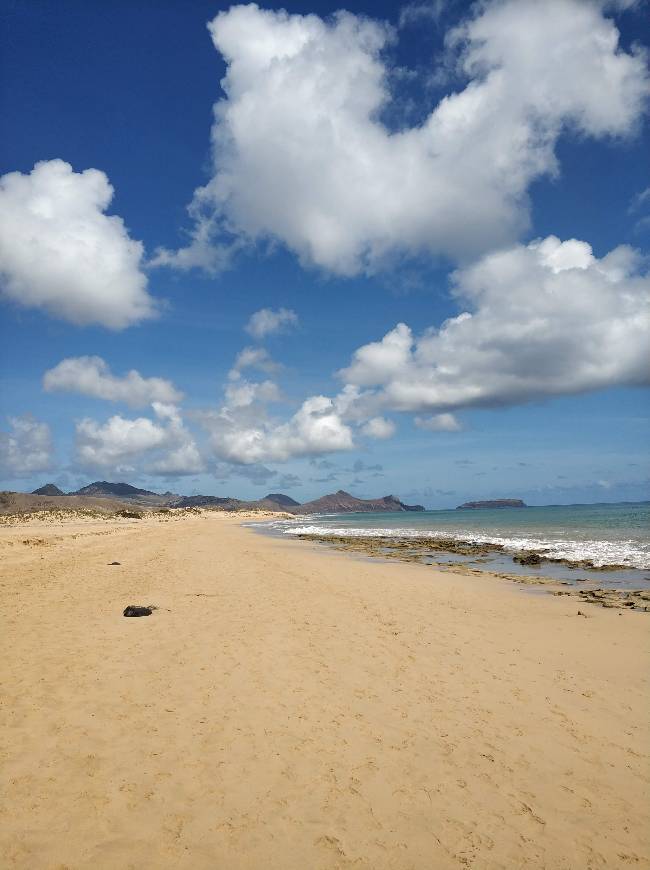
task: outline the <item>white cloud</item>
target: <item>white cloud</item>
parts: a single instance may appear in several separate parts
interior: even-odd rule
[[[650,214],[646,213],[650,210],[650,187],[647,187],[636,195],[633,199],[628,209],[628,214],[637,216],[634,230],[637,232],[647,231],[650,227]]]
[[[82,325],[97,323],[112,329],[120,329],[155,315],[154,300],[147,294],[147,278],[142,270],[143,245],[138,241],[131,239],[121,217],[105,215],[114,192],[105,173],[95,168],[77,173],[62,159],[38,162],[30,174],[12,172],[0,177],[0,290],[6,298],[19,305],[44,309],[54,316]]]
[[[262,485],[267,485],[270,480],[277,477],[278,472],[260,464],[252,464],[246,465],[226,463],[218,463],[214,468],[213,472],[216,477],[220,477],[225,479],[233,477],[239,477],[247,480],[251,483],[257,486]]]
[[[415,425],[419,428],[435,432],[443,431],[450,432],[462,431],[462,425],[454,415],[450,413],[443,413],[424,418],[420,417],[415,417]]]
[[[399,24],[400,28],[423,25],[428,21],[438,22],[449,4],[449,0],[428,0],[428,2],[408,3],[400,9]]]
[[[108,365],[100,356],[66,358],[43,375],[43,386],[46,391],[70,391],[110,401],[121,401],[133,407],[143,407],[153,402],[174,403],[181,400],[182,395],[170,381],[157,377],[143,378],[137,370],[131,370],[121,378],[112,374]]]
[[[141,463],[144,458],[148,464],[143,468],[146,473],[174,476],[197,473],[204,470],[204,463],[199,450],[191,434],[184,425],[179,411],[175,406],[154,401],[153,406],[156,415],[163,423],[158,423],[148,418],[127,419],[119,415],[112,416],[104,425],[87,418],[76,424],[77,460],[82,467],[125,468],[125,463]]]
[[[268,335],[286,331],[298,324],[298,318],[296,312],[290,309],[282,308],[275,310],[268,308],[257,310],[250,318],[245,328],[248,333],[259,340]]]
[[[647,187],[642,191],[637,194],[632,201],[628,209],[629,213],[633,213],[650,202],[650,187]]]
[[[427,252],[466,260],[512,242],[528,224],[528,186],[541,175],[557,173],[555,142],[566,128],[590,137],[623,136],[635,131],[650,89],[644,56],[620,50],[616,25],[603,14],[604,3],[576,0],[493,0],[473,6],[474,13],[447,38],[467,86],[443,98],[420,126],[393,132],[380,122],[381,111],[390,104],[389,75],[381,52],[394,34],[385,24],[342,12],[329,20],[260,9],[257,5],[235,6],[218,14],[208,26],[214,43],[228,66],[222,85],[227,96],[214,106],[212,178],[196,191],[191,208],[197,235],[189,248],[161,259],[183,267],[220,263],[209,258],[211,236],[219,251],[234,238],[239,246],[269,239],[281,241],[304,261],[343,275],[380,269],[389,256]]]
[[[367,465],[362,459],[356,459],[351,469],[344,469],[355,473],[368,472],[379,472],[383,471],[383,467],[381,464]]]
[[[224,388],[224,401],[219,409],[195,412],[194,416],[208,432],[211,449],[218,459],[250,467],[269,461],[283,462],[290,458],[350,449],[354,446],[352,431],[345,419],[347,410],[358,391],[354,388],[345,389],[334,399],[323,396],[312,396],[303,401],[297,412],[284,421],[269,415],[268,404],[284,401],[276,382],[269,380],[257,382],[244,379],[240,369],[255,368],[266,370],[280,368],[262,348],[245,348],[237,357]]]
[[[180,410],[173,405],[160,402],[153,402],[152,407],[157,417],[167,423],[164,446],[168,448],[167,452],[146,467],[146,473],[172,477],[195,474],[205,470],[205,462],[191,432],[184,425]]]
[[[216,413],[205,415],[203,421],[210,433],[210,441],[213,449],[218,456],[232,462],[247,464],[269,461],[284,461],[292,457],[305,456],[350,449],[354,446],[352,432],[337,412],[332,400],[324,396],[312,396],[304,401],[299,410],[285,423],[277,424],[257,414],[242,418],[234,409],[225,407]]]
[[[199,267],[209,274],[216,274],[230,267],[234,256],[244,245],[242,240],[229,238],[227,242],[215,242],[216,222],[214,217],[203,213],[202,204],[199,197],[186,208],[193,225],[189,234],[190,242],[188,246],[177,251],[172,251],[159,247],[147,264],[152,267],[167,266],[183,270]]]
[[[167,454],[146,468],[146,473],[171,477],[195,474],[205,470],[204,463],[197,446],[192,439],[185,443],[167,453]]]
[[[253,382],[246,379],[242,376],[242,371],[246,369],[253,369],[270,373],[278,372],[282,367],[271,358],[267,351],[263,348],[246,347],[237,356],[234,364],[228,374],[228,382],[225,388],[225,395],[226,405],[232,409],[245,408],[254,404],[280,401],[281,395],[279,388],[273,381]]]
[[[269,380],[259,383],[250,382],[245,380],[238,380],[233,383],[228,384],[225,390],[225,396],[227,404],[233,408],[245,407],[257,402],[270,402],[279,401],[281,397],[280,392],[276,384]]]
[[[577,393],[606,387],[647,384],[650,374],[650,276],[640,273],[641,261],[636,252],[623,245],[598,260],[587,243],[574,240],[563,242],[552,236],[525,246],[520,245],[494,253],[453,274],[454,294],[468,310],[415,338],[406,324],[400,324],[381,340],[356,350],[350,367],[340,375],[357,389],[365,388],[357,400],[357,406],[409,411],[447,411],[468,406],[496,406],[520,403],[547,396]]]
[[[155,400],[151,402],[152,408],[155,414],[159,419],[168,421],[173,425],[178,426],[182,426],[182,420],[179,409],[174,403]]]
[[[281,490],[294,488],[295,487],[299,487],[303,485],[301,479],[296,475],[292,473],[286,473],[281,476],[277,482],[277,485]]]
[[[236,365],[229,374],[229,380],[224,389],[224,403],[218,410],[203,412],[196,415],[209,433],[211,447],[216,456],[229,462],[247,464],[266,462],[283,462],[293,457],[310,456],[354,449],[354,428],[369,438],[386,439],[394,434],[396,427],[392,421],[382,416],[373,416],[368,410],[372,405],[355,385],[347,385],[333,398],[320,395],[307,397],[294,415],[284,422],[270,416],[266,407],[269,403],[282,401],[283,397],[274,381],[252,382],[243,379],[236,366],[258,364],[257,349],[247,348],[238,355]]]
[[[0,470],[9,478],[27,476],[35,472],[49,470],[52,466],[52,441],[49,426],[45,423],[37,421],[29,415],[9,418],[10,432],[0,432]]]
[[[148,418],[126,419],[116,414],[103,425],[87,417],[76,424],[76,428],[78,460],[85,466],[109,466],[121,463],[126,459],[132,459],[150,450],[163,446],[168,437],[165,429]]]
[[[229,374],[229,378],[235,380],[240,378],[242,369],[251,368],[270,373],[276,372],[282,368],[279,364],[275,362],[264,348],[245,347],[237,356],[234,364]]]
[[[370,419],[362,425],[361,429],[363,433],[369,437],[377,439],[387,439],[393,436],[396,430],[394,422],[381,416],[377,416]]]

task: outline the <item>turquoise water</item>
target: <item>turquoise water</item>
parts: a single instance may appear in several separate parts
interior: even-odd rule
[[[508,555],[529,549],[555,559],[562,558],[574,561],[589,559],[597,566],[620,565],[647,571],[650,567],[650,502],[637,503],[602,504],[493,509],[358,514],[352,513],[311,516],[273,523],[274,530],[289,535],[305,534],[359,536],[453,538],[457,540],[501,544]]]

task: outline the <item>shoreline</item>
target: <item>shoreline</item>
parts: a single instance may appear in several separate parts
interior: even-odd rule
[[[19,870],[144,868],[331,870],[355,866],[367,870],[538,867],[649,866],[647,680],[650,643],[642,614],[585,606],[586,618],[577,615],[576,601],[564,597],[519,595],[515,586],[487,576],[443,572],[414,563],[360,559],[311,543],[304,547],[242,527],[243,516],[204,512],[183,517],[30,523],[0,527],[2,614],[4,629],[2,744],[10,748],[3,767],[0,864]],[[161,608],[145,619],[124,619],[121,612],[128,603]]]
[[[346,533],[337,529],[336,531],[318,530],[295,531],[292,535],[299,538],[311,538],[324,542],[330,541],[343,543],[359,541],[362,545],[394,548],[419,547],[429,551],[433,550],[447,554],[482,557],[496,553],[511,558],[513,562],[526,566],[538,566],[545,563],[552,566],[564,566],[572,569],[587,570],[597,572],[627,572],[645,573],[650,572],[650,565],[642,567],[621,562],[596,563],[590,558],[573,559],[563,556],[552,556],[541,543],[536,549],[528,544],[516,548],[511,544],[498,543],[488,539],[483,540],[470,537],[448,536],[432,531],[428,534],[407,534],[402,530],[396,530],[388,535],[385,530],[351,529]]]
[[[517,574],[507,570],[500,570],[489,566],[477,567],[487,554],[494,552],[505,554],[503,546],[447,539],[409,538],[373,536],[372,537],[301,533],[286,537],[323,545],[334,550],[361,554],[370,558],[419,564],[452,573],[463,574],[484,575],[510,581],[521,585],[547,587],[552,594],[571,596],[582,602],[596,604],[605,607],[631,608],[643,612],[650,612],[650,588],[603,588],[596,585],[597,579],[581,578],[567,579],[540,574],[524,573]],[[584,564],[564,559],[555,559],[544,557],[539,564],[542,571],[544,561],[553,564],[561,564],[573,569],[585,568]],[[448,555],[474,556],[471,561],[452,563],[436,559]],[[607,571],[620,571],[620,566],[592,567],[584,569],[604,575],[603,579],[607,581]],[[579,582],[582,587],[569,590],[558,587],[574,586]],[[512,557],[512,561],[516,563],[519,559]]]

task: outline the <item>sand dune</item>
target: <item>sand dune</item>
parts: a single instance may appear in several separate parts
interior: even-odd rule
[[[3,640],[2,682],[3,791],[0,824],[1,868],[138,868],[325,870],[331,868],[453,869],[650,867],[647,710],[650,651],[647,614],[589,608],[584,619],[571,600],[519,590],[503,580],[444,574],[419,565],[373,563],[304,543],[273,540],[241,527],[236,517],[210,513],[186,518],[25,524],[0,528]],[[129,603],[160,606],[150,618],[124,619],[121,611]]]

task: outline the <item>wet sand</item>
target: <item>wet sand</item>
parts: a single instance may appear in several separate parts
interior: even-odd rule
[[[581,578],[567,572],[554,577],[553,572],[558,563],[564,563],[574,569],[580,564],[565,560],[541,559],[535,570],[522,569],[506,554],[501,555],[502,565],[495,564],[494,551],[500,552],[504,548],[499,546],[423,538],[404,539],[378,536],[366,537],[305,533],[295,536],[300,540],[309,541],[369,557],[428,565],[462,574],[488,575],[524,585],[544,587],[553,594],[571,596],[580,601],[610,608],[630,608],[650,613],[650,589],[646,571],[629,570],[619,566],[592,567],[583,571],[591,576]]]
[[[277,540],[240,527],[241,517],[206,513],[184,517],[19,524],[0,527],[2,606],[2,794],[0,798],[0,867],[5,868],[211,868],[374,868],[613,868],[650,866],[648,682],[650,647],[647,614],[598,607],[561,596],[531,596],[503,579],[441,572],[418,564],[364,560],[303,542]],[[127,604],[155,604],[160,608],[149,617],[128,620],[121,615]]]

